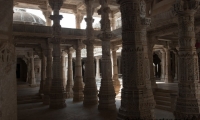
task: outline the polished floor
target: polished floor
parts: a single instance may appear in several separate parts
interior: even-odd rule
[[[18,106],[18,120],[116,120],[117,116],[117,112],[120,106],[121,96],[121,92],[119,92],[119,93],[116,97],[116,111],[98,111],[98,105],[97,105],[90,107],[84,107],[82,102],[75,102],[77,103],[72,102],[72,98],[66,100],[67,107],[62,109],[55,110],[53,109],[49,109],[49,106],[45,105],[42,104],[42,102],[38,103],[20,104]],[[38,94],[39,87],[30,88],[25,85],[24,86],[18,87],[18,96],[31,95]],[[173,114],[170,112],[157,109],[155,109],[155,116],[156,120],[161,120],[159,119],[166,120],[173,120],[174,118]],[[170,89],[174,89],[177,84],[172,85],[175,87],[169,87],[172,86],[164,83],[157,83],[158,87],[161,88]],[[100,79],[97,79],[97,87],[99,90],[100,84]]]

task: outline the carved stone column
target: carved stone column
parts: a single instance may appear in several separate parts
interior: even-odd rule
[[[44,16],[46,20],[46,26],[52,26],[52,23],[50,18],[49,18],[52,12],[51,10],[42,10]]]
[[[112,77],[115,90],[115,93],[118,94],[120,90],[121,84],[120,86],[120,82],[118,76],[118,72],[117,57],[117,52],[116,52],[118,48],[119,47],[113,46],[112,47],[112,51],[113,65],[113,79]]]
[[[45,54],[44,51],[44,49],[41,55],[41,62],[42,60],[41,65],[41,77],[40,86],[39,93],[42,94],[44,93],[43,88],[44,88],[44,84],[46,77],[46,58],[44,54]]]
[[[76,50],[76,56],[75,71],[75,77],[74,81],[73,94],[73,101],[75,102],[79,101],[83,101],[84,97],[83,92],[84,86],[82,74],[82,69],[81,54],[82,44],[80,40],[77,41]]]
[[[156,80],[154,75],[154,71],[153,60],[153,50],[154,44],[153,43],[149,43],[149,48],[148,52],[149,50],[148,54],[149,60],[150,72],[150,76],[151,86],[153,90],[156,88],[157,88]]]
[[[72,91],[73,85],[73,69],[72,64],[73,66],[72,61],[72,56],[73,48],[70,47],[68,50],[68,72],[67,83],[66,88],[67,98],[69,98],[73,97],[73,89]]]
[[[116,29],[116,18],[113,12],[111,15],[111,25],[112,31]]]
[[[45,50],[45,53],[47,57],[47,61],[46,72],[46,78],[44,84],[44,93],[43,104],[45,105],[49,105],[50,101],[50,97],[49,94],[50,96],[50,91],[52,79],[52,46],[50,43],[48,46],[48,49]]]
[[[96,59],[96,79],[99,79],[100,77],[100,73],[99,60],[100,58],[99,57],[95,57]]]
[[[117,120],[126,120],[131,119],[129,120],[140,119],[149,120],[154,119],[154,108],[155,104],[152,91],[150,77],[150,68],[147,47],[147,42],[146,35],[147,33],[146,28],[150,23],[150,19],[145,17],[146,13],[146,6],[144,0],[118,0],[120,7],[122,18],[122,41],[123,39],[122,46],[122,61],[123,71],[122,69],[123,80],[122,97]]]
[[[94,21],[94,19],[92,17],[94,11],[93,8],[94,10],[92,3],[93,5],[94,0],[85,0],[86,9],[87,13],[87,18],[85,18],[86,24],[87,22],[86,32],[87,40],[84,41],[84,44],[86,44],[87,53],[87,57],[85,63],[85,69],[84,80],[85,84],[84,91],[84,98],[83,105],[85,106],[94,105],[98,103],[97,94],[97,89],[95,76],[94,65],[94,52],[93,54],[94,46],[94,30],[92,26],[92,24]]]
[[[171,71],[171,60],[170,49],[169,48],[165,48],[166,58],[166,69],[165,80],[166,78],[165,82],[168,83],[172,83],[173,81]]]
[[[174,114],[176,119],[200,120],[200,95],[199,91],[200,91],[199,75],[198,62],[198,58],[195,46],[196,39],[195,38],[195,32],[194,19],[195,19],[194,15],[199,5],[199,1],[197,0],[191,0],[183,1],[178,0],[174,5],[174,10],[177,14],[178,15],[179,35],[179,49],[178,53],[179,57],[178,64],[179,68],[178,69],[178,78],[179,82],[178,84],[179,88],[179,92],[176,104],[176,106]]]
[[[53,15],[50,16],[50,19],[53,20],[53,34],[51,40],[53,44],[53,76],[50,95],[50,108],[57,109],[66,107],[65,99],[66,97],[66,93],[64,89],[63,82],[62,64],[60,64],[61,62],[61,48],[60,44],[61,38],[61,29],[60,20],[62,19],[62,15],[59,15],[59,11],[63,3],[63,0],[49,0],[49,3],[53,11]]]
[[[31,86],[33,87],[36,86],[36,81],[34,67],[34,58],[33,51],[27,53],[28,59],[27,63],[28,61],[28,75],[27,73],[28,77],[28,81],[27,81],[30,85]]]
[[[13,40],[12,32],[13,14],[13,0],[1,0],[0,3],[0,26],[1,24],[0,31],[0,120],[17,120],[17,97],[16,68],[16,59],[17,57],[15,53],[15,48]]]
[[[77,29],[81,29],[81,23],[83,19],[84,16],[83,16],[79,10],[75,13],[76,23],[76,27]]]
[[[101,15],[101,19],[100,24],[101,22],[101,29],[102,33],[99,36],[99,37],[102,41],[102,55],[101,68],[103,69],[102,74],[101,84],[99,94],[99,104],[98,109],[101,110],[116,110],[115,100],[115,96],[116,96],[113,84],[112,77],[111,59],[110,52],[110,41],[113,36],[112,32],[111,32],[109,16],[110,9],[108,6],[108,1],[106,0],[99,0],[101,7],[98,11],[99,12],[97,13]]]

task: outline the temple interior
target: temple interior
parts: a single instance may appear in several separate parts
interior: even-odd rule
[[[0,0],[0,120],[176,120],[200,120],[200,80],[199,76],[200,68],[199,62],[200,54],[200,1],[198,0]],[[31,12],[31,10],[37,10],[41,15]],[[63,25],[74,25],[74,27],[63,27]],[[74,19],[65,17],[70,14]]]

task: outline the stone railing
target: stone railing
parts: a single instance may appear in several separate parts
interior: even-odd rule
[[[51,36],[52,32],[52,27],[48,26],[44,26],[30,25],[17,24],[13,24],[13,29],[14,35],[25,35],[38,36],[47,37]],[[64,37],[66,37],[70,39],[86,38],[86,31],[83,29],[78,29],[66,28],[62,28],[61,32],[61,36]],[[95,31],[94,34],[96,36],[101,32],[99,31]]]

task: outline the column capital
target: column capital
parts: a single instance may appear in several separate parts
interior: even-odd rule
[[[191,13],[191,14],[196,12],[196,11],[199,7],[199,5],[200,1],[198,0],[186,0],[188,1],[184,0],[177,0],[173,6],[174,13],[176,14]]]
[[[84,0],[85,4],[88,5],[92,5],[94,2],[94,0]]]
[[[112,51],[117,51],[119,48],[120,47],[116,46],[112,45],[111,48]]]
[[[63,0],[49,0],[49,5],[51,6],[52,10],[60,10],[60,9],[63,4]]]

